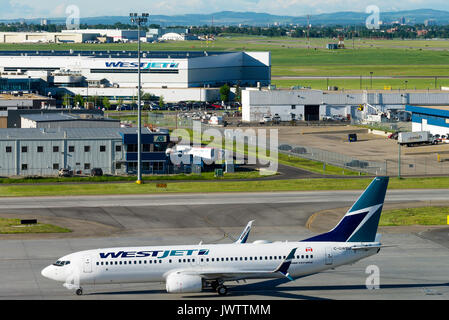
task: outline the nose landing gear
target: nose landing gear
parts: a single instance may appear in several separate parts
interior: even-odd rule
[[[80,286],[80,288],[76,289],[75,293],[77,294],[75,295],[81,296],[83,294],[83,290]]]

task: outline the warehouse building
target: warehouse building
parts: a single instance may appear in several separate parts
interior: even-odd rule
[[[57,175],[59,170],[63,168],[71,170],[78,174],[89,174],[92,168],[101,168],[105,174],[135,174],[137,170],[137,134],[135,128],[63,128],[53,129],[38,128],[34,129],[0,129],[0,149],[2,156],[0,160],[0,176],[25,176],[29,175],[50,176]],[[169,160],[165,152],[170,141],[169,132],[153,132],[146,128],[142,128],[142,172],[149,174],[158,173],[162,174],[168,172]]]
[[[72,31],[74,30],[70,30],[67,32],[62,33],[56,32],[0,32],[0,43],[83,43],[87,41],[94,41],[101,35],[98,33],[77,33]]]
[[[423,106],[448,105],[449,101],[449,92],[445,91],[433,90],[394,91],[390,90],[382,91],[368,90],[329,91],[313,90],[273,90],[248,88],[242,91],[242,122],[260,122],[265,115],[272,116],[278,115],[282,121],[300,120],[307,121],[317,121],[329,116],[339,116],[343,118],[360,119],[367,116],[367,109],[374,114],[380,111],[384,112],[389,109],[405,109],[405,106],[410,104]]]
[[[412,113],[412,132],[428,131],[435,136],[436,134],[449,136],[449,106],[415,106],[407,105],[406,110]]]
[[[19,92],[14,93],[0,94],[0,128],[8,128],[8,114],[10,111],[25,110],[38,110],[42,108],[51,108],[56,107],[56,100],[51,98],[34,94]]]

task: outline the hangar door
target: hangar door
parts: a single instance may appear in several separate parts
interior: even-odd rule
[[[304,120],[307,121],[318,121],[319,119],[319,105],[305,105],[304,108]]]

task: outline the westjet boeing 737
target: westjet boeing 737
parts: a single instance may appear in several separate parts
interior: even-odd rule
[[[196,293],[210,287],[220,295],[228,293],[224,282],[247,279],[286,278],[290,280],[351,263],[378,253],[382,247],[377,230],[388,183],[388,177],[376,177],[335,227],[330,231],[301,241],[287,242],[279,242],[257,241],[253,243],[246,243],[251,227],[252,220],[244,230],[238,240],[230,244],[204,244],[196,245],[108,248],[83,251],[67,255],[42,270],[42,275],[47,278],[62,282],[67,289],[75,290],[77,295],[83,294],[82,285],[159,282],[165,282],[167,293]]]

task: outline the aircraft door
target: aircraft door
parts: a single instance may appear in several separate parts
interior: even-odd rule
[[[90,256],[84,256],[82,260],[83,266],[83,272],[86,273],[91,273],[92,271],[92,260]]]
[[[326,247],[325,250],[325,264],[328,265],[332,265],[333,263],[333,257],[332,248],[330,247]]]

